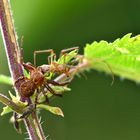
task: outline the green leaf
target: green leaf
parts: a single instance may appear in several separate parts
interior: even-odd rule
[[[58,94],[58,93],[62,93],[66,91],[71,91],[71,89],[65,86],[64,87],[56,86],[51,86],[52,89]],[[49,99],[53,94],[49,92],[46,93],[46,94]]]
[[[53,107],[48,105],[40,104],[36,106],[39,108],[41,108],[46,110],[56,115],[60,115],[60,116],[64,117],[64,115],[62,111],[59,107]]]
[[[30,74],[28,73],[26,69],[23,70],[25,71],[23,71],[25,76],[28,78],[30,78]]]
[[[0,102],[9,107],[14,111],[20,114],[24,113],[23,112],[23,108],[22,108],[15,103],[7,97],[0,93]]]
[[[4,108],[3,106],[3,112],[2,110],[1,116],[2,116],[9,113],[13,112],[13,111],[9,106],[5,106]]]
[[[4,75],[0,75],[0,83],[4,84],[13,85],[12,78],[8,76]]]
[[[72,59],[76,57],[78,53],[78,52],[77,48],[76,50],[74,50],[70,52],[66,55],[62,55],[58,60],[57,62],[60,64],[65,64],[69,63]]]
[[[67,87],[53,86],[50,87],[57,93],[61,93],[67,91],[71,91],[71,89]],[[45,94],[42,94],[39,99],[38,102],[41,103],[45,101],[46,99],[44,95]],[[47,91],[46,96],[49,98],[53,96],[53,94],[49,92],[48,92]]]
[[[84,54],[87,59],[92,62],[92,68],[96,70],[105,72],[111,74],[112,72],[117,75],[121,77],[125,78],[138,82],[140,82],[140,35],[133,37],[131,37],[131,34],[128,34],[123,37],[123,38],[115,40],[113,43],[108,43],[107,41],[103,41],[97,42],[96,41],[91,44],[87,44],[84,50]]]
[[[9,91],[9,94],[13,102],[22,109],[23,109],[29,104],[26,102],[22,102],[20,101],[20,97],[18,95],[17,97],[15,96]]]

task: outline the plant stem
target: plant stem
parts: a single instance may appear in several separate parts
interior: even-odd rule
[[[86,59],[88,58],[83,58],[82,62],[77,66],[73,68],[70,69],[69,73],[72,77],[78,73],[90,68],[91,66],[91,64],[90,60]],[[66,74],[62,74],[56,78],[55,79],[56,82],[61,82],[65,80],[66,78],[67,80],[67,75]]]
[[[8,61],[10,72],[14,83],[19,77],[24,75],[23,73],[23,69],[21,64],[20,63],[20,51],[16,36],[16,34],[12,18],[12,14],[11,13],[9,0],[0,0],[0,25],[3,39],[5,48]],[[24,122],[29,135],[29,138],[32,140],[45,140],[45,136],[36,115],[36,112],[33,112],[31,116],[32,117],[26,118],[25,117]],[[16,93],[20,95],[19,88],[21,87],[17,83],[15,87]],[[22,96],[21,99],[21,100],[25,100]],[[30,101],[30,99],[27,100]]]
[[[23,112],[22,109],[18,106],[12,101],[8,98],[7,97],[0,93],[0,102],[1,102],[6,105],[10,107],[11,109],[20,114],[24,113]]]

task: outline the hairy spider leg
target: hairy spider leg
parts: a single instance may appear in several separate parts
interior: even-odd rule
[[[35,66],[34,66],[30,63],[23,63],[24,68],[28,71],[31,72],[36,70]]]
[[[37,93],[35,97],[35,110],[38,103],[39,104],[38,100],[40,92],[41,93],[44,95],[45,99],[45,103],[49,103],[49,99],[48,98],[45,94],[47,92],[42,91],[42,89],[37,88],[36,94]]]
[[[60,54],[60,58],[62,56],[64,56],[64,60],[63,63],[66,73],[67,77],[68,75],[69,70],[67,69],[66,62],[66,57],[68,54],[68,52],[75,50],[77,50],[78,52],[79,48],[80,47],[74,47],[70,48],[61,50]]]
[[[71,82],[69,81],[63,83],[59,83],[55,81],[51,80],[47,80],[47,82],[44,86],[48,89],[49,92],[50,90],[50,93],[54,94],[54,95],[62,97],[62,94],[58,94],[51,88],[49,84],[51,84],[55,86],[55,85],[58,86],[64,86],[69,84]]]
[[[60,57],[65,54],[66,54],[71,51],[76,50],[78,51],[79,49],[79,47],[72,47],[70,48],[61,50],[60,55]]]
[[[64,55],[64,63],[65,65],[65,60],[67,54],[68,56],[68,52],[75,50],[77,50],[78,52],[79,48],[80,47],[74,47],[70,48],[61,50],[60,55],[60,57]]]
[[[36,55],[38,54],[47,53],[51,53],[51,56],[55,55],[54,51],[52,50],[54,49],[50,49],[46,50],[42,50],[34,51],[34,64],[36,67]],[[52,61],[53,57],[52,59],[51,57],[51,63]],[[48,63],[50,63],[49,61]]]
[[[103,63],[107,66],[111,73],[112,79],[111,85],[113,85],[115,78],[114,79],[114,74],[110,66],[106,61],[99,58],[96,58],[96,62],[102,62]]]
[[[47,83],[57,86],[64,86],[69,84],[70,82],[71,81],[62,82],[64,83],[59,83],[53,80],[47,80]]]
[[[50,84],[45,84],[45,86],[48,90],[49,92],[56,96],[62,97],[62,94],[58,94],[48,85]]]
[[[49,104],[49,100],[47,96],[46,97],[46,92],[42,92],[45,98],[45,103]]]
[[[111,86],[112,86],[115,80],[113,71],[112,70],[109,64],[104,60],[102,61],[105,65],[106,63],[106,65],[109,69],[111,73],[112,79]]]
[[[52,80],[47,80],[47,83],[43,86],[46,87],[48,91],[49,91],[53,94],[57,96],[63,97],[62,96],[62,94],[56,94],[54,90],[48,85],[50,84],[60,86],[64,86],[69,84],[71,82],[69,81],[61,83],[56,82]],[[38,105],[38,97],[39,93],[41,93],[42,92],[46,99],[46,101],[45,99],[46,103],[49,103],[49,100],[45,93],[47,92],[41,91],[41,90],[45,88],[37,88],[37,94],[35,98],[35,108],[37,103]]]
[[[56,54],[54,53],[49,56],[48,57],[48,64],[50,65],[54,62],[56,61]]]

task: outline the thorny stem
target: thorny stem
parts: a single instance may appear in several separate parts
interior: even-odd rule
[[[3,39],[7,56],[9,65],[10,72],[13,79],[13,82],[17,80],[20,76],[24,75],[22,66],[20,63],[20,59],[19,48],[17,40],[16,35],[14,28],[14,25],[12,19],[10,7],[10,4],[8,0],[0,0],[0,25],[3,37]],[[46,139],[44,134],[40,123],[37,116],[36,112],[33,112],[31,116],[29,118],[25,118],[24,121],[25,125],[29,135],[29,138],[32,140],[44,140]],[[73,76],[77,73],[88,68],[90,64],[88,60],[87,59],[83,59],[82,63],[81,63],[75,68],[71,68],[70,73]],[[67,78],[66,74],[62,74],[56,78],[55,81],[60,82],[66,79]],[[19,93],[19,85],[16,85],[15,89],[17,92],[15,93]],[[26,100],[22,97],[21,96],[22,100]],[[13,105],[12,103],[11,105]]]
[[[12,18],[12,14],[11,13],[9,0],[0,0],[0,25],[3,39],[5,48],[8,61],[10,72],[14,83],[19,77],[23,75],[23,69],[21,64],[20,63],[20,59],[19,46],[17,40],[14,26]],[[24,121],[27,131],[28,131],[29,137],[32,140],[45,140],[45,137],[40,124],[38,120],[35,112],[33,112],[32,116],[29,118],[25,118]],[[18,95],[19,91],[19,87],[21,87],[17,84],[15,87],[16,92]],[[25,100],[23,99],[25,98],[21,97],[22,100]]]

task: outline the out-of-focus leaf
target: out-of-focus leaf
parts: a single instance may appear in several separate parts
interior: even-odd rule
[[[8,76],[4,75],[0,75],[0,83],[4,84],[13,85],[12,78]]]

